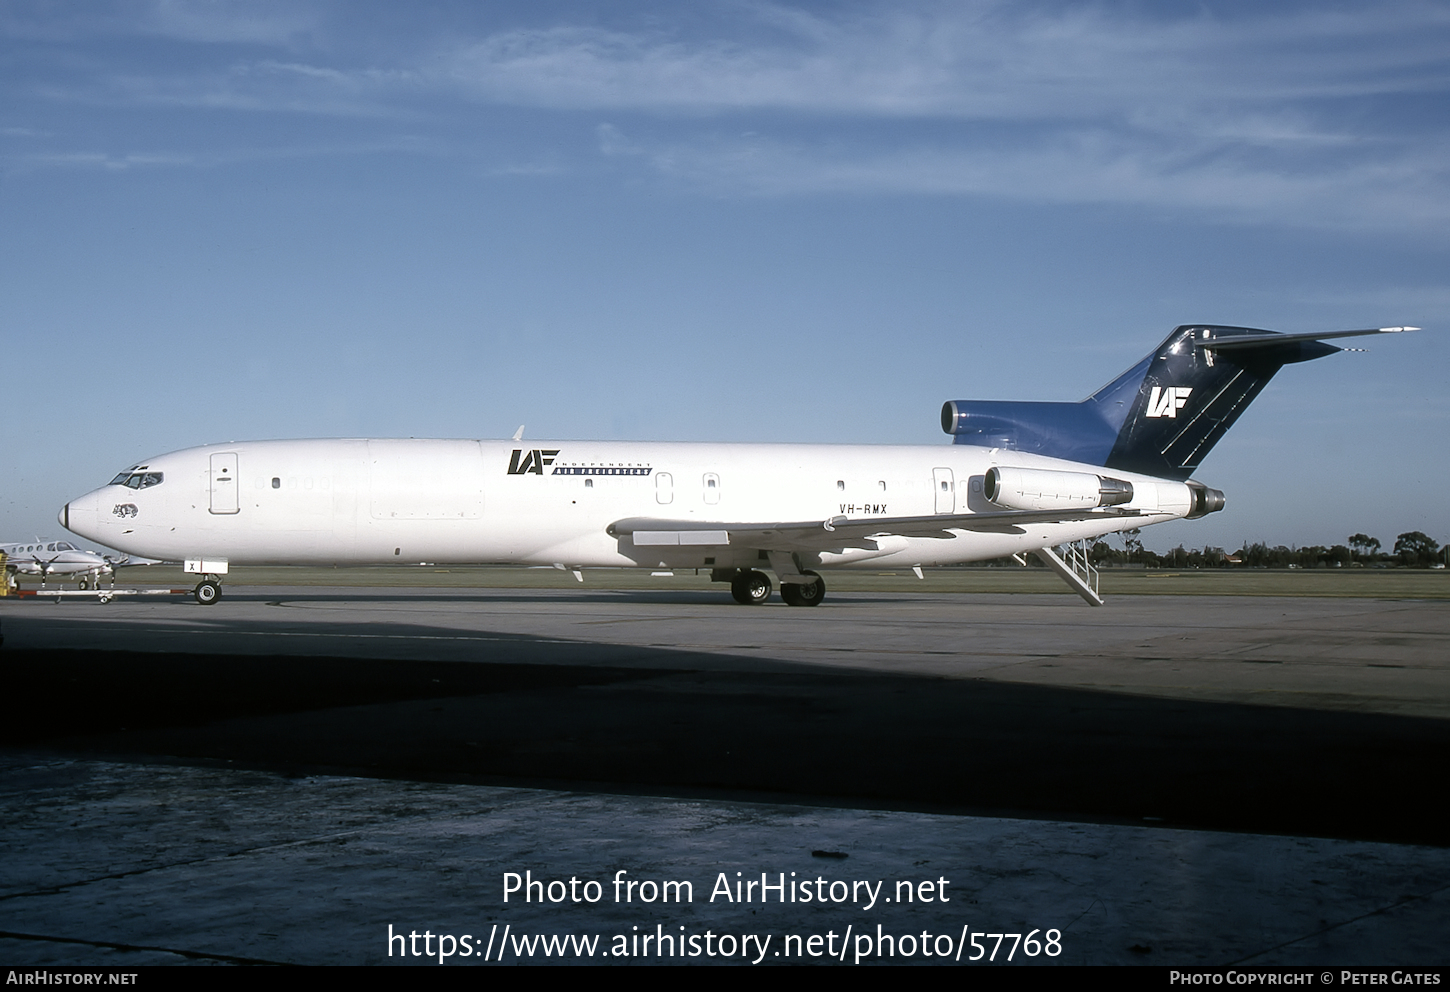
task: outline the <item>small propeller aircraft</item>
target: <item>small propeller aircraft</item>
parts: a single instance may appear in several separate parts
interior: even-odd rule
[[[27,542],[0,544],[0,553],[5,557],[5,569],[8,573],[39,576],[43,586],[51,575],[64,579],[77,578],[81,589],[91,588],[104,576],[113,576],[115,569],[131,562],[130,556],[112,556],[82,549],[64,540],[37,540]]]

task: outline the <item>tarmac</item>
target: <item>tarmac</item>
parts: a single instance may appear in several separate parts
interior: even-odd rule
[[[232,587],[216,607],[178,601],[0,601],[5,684],[0,723],[0,964],[247,962],[461,966],[484,963],[969,963],[973,956],[1013,964],[1304,965],[1442,965],[1450,883],[1450,830],[1441,811],[1450,732],[1450,604],[1439,600],[1120,596],[1098,611],[1066,596],[836,592],[819,608],[738,607],[716,590],[575,590]],[[510,876],[561,884],[509,895]],[[614,879],[656,884],[621,900]],[[722,893],[763,876],[770,889]],[[559,955],[545,939],[574,937]]]

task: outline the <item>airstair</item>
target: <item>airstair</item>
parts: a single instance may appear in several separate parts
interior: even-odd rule
[[[1100,607],[1105,604],[1099,594],[1099,573],[1089,560],[1089,544],[1086,539],[1072,544],[1038,550],[1033,552],[1040,561],[1055,572],[1080,596],[1092,606]]]

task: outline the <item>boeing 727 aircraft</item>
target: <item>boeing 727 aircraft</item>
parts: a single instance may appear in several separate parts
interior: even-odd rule
[[[1222,325],[1183,325],[1134,367],[1080,403],[947,402],[941,415],[952,446],[878,446],[483,440],[341,439],[256,441],[189,448],[136,463],[102,487],[67,503],[58,516],[65,528],[104,545],[159,559],[182,560],[199,578],[194,597],[205,605],[219,600],[221,578],[232,564],[520,563],[580,570],[593,567],[706,568],[743,604],[762,604],[771,594],[770,570],[790,606],[816,606],[826,593],[820,569],[936,566],[1033,553],[1096,606],[1097,592],[1054,548],[1168,520],[1200,517],[1224,508],[1224,495],[1190,478],[1210,450],[1280,367],[1341,351],[1325,339],[1415,330],[1406,326],[1297,335]]]

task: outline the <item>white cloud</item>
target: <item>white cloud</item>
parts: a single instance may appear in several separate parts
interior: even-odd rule
[[[1173,121],[1188,117],[1280,114],[1286,103],[1444,90],[1450,10],[1430,4],[1381,5],[1340,12],[1303,11],[1224,19],[1198,9],[1183,17],[1102,4],[1049,6],[979,0],[974,3],[842,7],[830,18],[772,4],[749,5],[713,37],[683,37],[681,30],[634,31],[569,25],[508,30],[414,56],[401,42],[376,48],[399,61],[389,69],[323,66],[291,58],[254,63],[258,72],[292,70],[294,86],[327,85],[365,91],[381,101],[392,91],[450,93],[489,103],[557,109],[705,114],[769,111],[849,118],[1061,121],[1104,118]],[[307,32],[324,35],[315,7],[151,0],[131,19],[132,31],[194,41],[247,40],[283,45]],[[321,44],[335,58],[347,58],[334,44]]]
[[[124,153],[86,151],[0,155],[0,159],[12,173],[47,169],[67,169],[116,171],[151,168],[210,168],[244,163],[329,157],[344,157],[385,153],[439,154],[440,148],[429,140],[401,136],[393,140],[348,144],[328,144],[292,145],[266,148],[254,147],[196,152],[143,151]]]
[[[320,27],[325,6],[300,0],[108,0],[90,0],[86,3],[66,6],[35,0],[9,0],[0,18],[0,33],[15,38],[51,41],[68,41],[109,36],[144,36],[198,43],[290,44]]]
[[[396,98],[402,89],[415,87],[413,76],[405,70],[345,71],[297,62],[260,60],[235,62],[229,66],[182,75],[162,75],[130,71],[110,73],[79,83],[35,85],[33,92],[51,100],[114,106],[172,106],[268,113],[302,113],[342,117],[398,117],[410,114]]]
[[[342,42],[345,31],[319,27],[318,7],[153,0],[137,7],[136,28],[183,40],[253,40],[284,49],[302,36],[324,38],[307,52],[161,71],[136,66],[36,85],[31,92],[85,102],[412,119],[468,135],[487,106],[607,115],[624,129],[599,132],[603,153],[724,194],[897,193],[1000,196],[1040,202],[1135,204],[1156,209],[1201,211],[1224,220],[1335,228],[1438,230],[1450,219],[1449,133],[1434,107],[1450,84],[1450,7],[1412,2],[1335,8],[1274,6],[1223,16],[1210,5],[1177,12],[1156,5],[972,3],[851,5],[820,9],[753,2],[703,27],[682,18],[654,17],[648,30],[574,24],[510,29],[435,46],[377,43],[365,58]],[[558,148],[523,149],[520,160],[558,162]]]
[[[284,43],[317,26],[316,10],[306,4],[280,0],[146,0],[138,7],[139,26],[147,32],[182,40],[212,43]]]
[[[601,130],[601,149],[610,156],[633,154],[663,173],[720,191],[774,194],[907,192],[944,195],[990,195],[1049,202],[1116,203],[1202,211],[1228,221],[1338,228],[1441,230],[1450,216],[1449,138],[1439,119],[1396,109],[1411,100],[1443,94],[1450,76],[1450,9],[1418,3],[1333,10],[1310,9],[1223,18],[1196,7],[1186,16],[1105,5],[1030,6],[981,1],[970,5],[863,8],[832,20],[772,4],[750,8],[774,33],[750,42],[571,27],[509,31],[462,48],[438,77],[470,98],[504,104],[651,116],[637,131],[665,137],[627,140],[620,131]],[[689,119],[743,117],[772,139],[720,140]]]
[[[1450,219],[1450,143],[1440,142],[1382,158],[1339,158],[1318,161],[1312,169],[1289,168],[1269,157],[1220,151],[1212,142],[1170,143],[1105,130],[1060,132],[1024,143],[986,140],[952,146],[922,144],[886,149],[827,147],[759,138],[662,142],[631,139],[612,124],[598,128],[601,152],[609,156],[637,156],[660,173],[725,194],[767,195],[834,194],[980,195],[1036,202],[1133,205],[1169,212],[1191,211],[1236,224],[1284,224],[1313,228],[1443,233]]]
[[[1445,39],[1450,13],[1436,6],[1366,7],[1358,13],[1294,13],[1225,21],[1198,10],[1188,17],[1143,17],[1138,7],[1117,11],[1102,5],[1037,6],[982,2],[871,13],[832,21],[770,6],[755,9],[780,30],[774,43],[716,39],[684,41],[671,36],[579,27],[513,30],[460,48],[442,74],[472,95],[485,100],[557,108],[691,111],[780,110],[826,114],[983,119],[1054,119],[1134,113],[1138,108],[1235,103],[1269,106],[1286,101],[1441,89],[1444,85]]]

